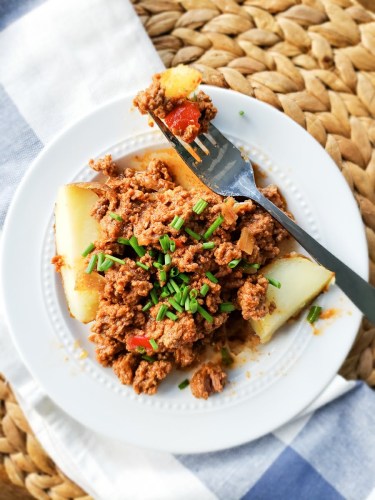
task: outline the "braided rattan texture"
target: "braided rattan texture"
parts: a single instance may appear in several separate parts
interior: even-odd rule
[[[352,0],[185,0],[180,2],[171,0],[146,0],[132,2],[166,67],[182,63],[191,64],[201,71],[205,83],[233,89],[266,102],[287,114],[314,136],[333,158],[347,181],[360,207],[368,238],[371,281],[375,283],[375,15]],[[0,470],[4,467],[10,481],[16,486],[25,488],[31,496],[41,500],[90,500],[83,491],[62,474],[38,444],[6,382],[0,377]],[[349,379],[362,379],[375,387],[375,328],[364,320],[353,348],[340,372]],[[371,5],[371,0],[362,0],[363,4]]]
[[[93,500],[65,476],[61,472],[46,454],[34,436],[9,386],[0,375],[0,500],[13,500],[13,498],[35,498],[39,500]],[[10,484],[15,485],[13,489],[9,489],[9,484],[4,483],[1,476],[4,468]],[[19,490],[25,491],[25,495],[19,496]],[[7,493],[3,497],[2,493],[6,489]]]

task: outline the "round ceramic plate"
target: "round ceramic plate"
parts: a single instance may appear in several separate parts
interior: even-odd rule
[[[136,395],[131,387],[122,386],[110,368],[104,368],[95,361],[93,346],[86,340],[90,328],[69,317],[60,279],[49,262],[54,254],[53,211],[58,187],[66,183],[91,180],[96,175],[87,166],[88,159],[110,152],[116,160],[148,149],[166,146],[159,131],[148,128],[146,117],[131,109],[131,96],[105,105],[64,132],[42,152],[26,175],[13,201],[4,230],[2,258],[2,282],[7,318],[14,341],[27,367],[49,396],[64,410],[83,424],[101,433],[132,444],[179,453],[207,452],[241,444],[270,432],[295,416],[314,400],[333,378],[352,345],[361,317],[359,312],[335,285],[317,300],[319,304],[338,311],[334,317],[318,323],[319,336],[315,334],[303,314],[300,319],[283,327],[270,343],[259,348],[256,352],[244,351],[229,375],[229,383],[223,392],[204,401],[195,399],[189,389],[179,390],[177,386],[187,375],[183,372],[176,372],[164,381],[156,396]],[[263,103],[235,92],[211,87],[204,87],[219,110],[215,125],[262,167],[271,181],[279,186],[298,222],[303,228],[362,276],[367,278],[367,250],[362,223],[351,193],[337,167],[321,146],[304,130],[283,114]]]

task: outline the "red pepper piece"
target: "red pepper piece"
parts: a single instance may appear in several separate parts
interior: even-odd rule
[[[178,135],[182,135],[183,131],[190,125],[192,125],[198,128],[199,126],[199,119],[201,114],[196,104],[190,101],[185,101],[185,102],[172,110],[165,118],[165,122],[172,132]]]
[[[147,350],[152,350],[152,347],[149,341],[149,339],[144,336],[133,336],[127,340],[127,346],[128,350],[134,350],[138,347],[142,347],[146,349]]]

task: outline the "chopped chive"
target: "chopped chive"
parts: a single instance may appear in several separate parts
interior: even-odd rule
[[[256,269],[256,270],[260,268],[260,264],[259,263],[255,263],[251,264],[246,262],[243,262],[242,265],[245,269],[247,268],[251,268]]]
[[[181,391],[182,390],[186,388],[189,384],[189,380],[187,379],[183,380],[178,386],[178,387]]]
[[[171,264],[172,260],[171,261],[171,256],[167,253],[166,255],[165,253],[164,259],[164,263],[166,266]]]
[[[177,222],[174,224],[174,228],[177,230],[180,230],[182,227],[184,223],[184,220],[181,218],[179,218]]]
[[[156,289],[160,289],[160,284],[157,282],[154,283],[154,288]]]
[[[201,239],[201,235],[200,235],[189,228],[185,228],[185,232],[194,239],[199,240]]]
[[[181,302],[182,298],[182,292],[180,291],[174,295],[174,299],[179,303]]]
[[[205,283],[206,284],[203,284],[200,290],[200,294],[204,297],[205,297],[210,289],[209,285]]]
[[[228,302],[224,302],[226,303],[221,303],[219,306],[220,311],[223,312],[230,312],[236,309],[236,308],[233,303]]]
[[[125,260],[121,259],[118,258],[108,254],[105,254],[105,258],[117,263],[122,264],[122,265],[125,264]]]
[[[214,322],[213,321],[213,318],[203,307],[198,304],[197,309],[201,316],[210,323]]]
[[[233,363],[233,359],[231,355],[226,347],[223,347],[221,350],[222,361],[224,365],[228,366],[232,364]]]
[[[148,269],[149,271],[149,266],[146,265],[139,261],[136,261],[136,265],[147,271]]]
[[[100,268],[100,271],[106,271],[112,266],[114,262],[111,260],[107,259],[106,258]]]
[[[95,247],[94,243],[90,243],[87,248],[83,251],[81,255],[84,257],[88,256],[94,249]]]
[[[185,302],[184,306],[186,311],[190,311],[190,299],[188,296],[185,301]]]
[[[178,216],[175,216],[175,217],[170,225],[172,227],[177,230],[180,230],[182,227],[184,223],[184,219]]]
[[[190,302],[189,309],[191,313],[195,314],[197,312],[198,308],[198,302],[196,298],[194,298],[190,297]]]
[[[151,339],[149,339],[150,344],[154,351],[157,351],[158,349],[158,345],[156,341],[157,340]]]
[[[104,253],[100,252],[98,255],[97,266],[97,271],[100,271],[104,261]]]
[[[120,236],[117,240],[118,243],[125,245],[130,245],[130,243],[128,239],[121,237]]]
[[[186,284],[188,284],[190,282],[190,278],[184,273],[180,273],[178,276],[181,281],[182,281]]]
[[[158,269],[160,270],[163,269],[163,265],[161,263],[157,262],[153,262],[153,266]]]
[[[137,254],[139,257],[143,257],[146,253],[146,251],[144,247],[139,245],[138,242],[137,238],[134,234],[129,240],[129,243],[130,245]]]
[[[175,251],[176,247],[176,242],[174,240],[170,240],[170,251],[173,253]]]
[[[221,215],[217,217],[217,218],[211,225],[205,233],[204,232],[203,238],[206,240],[212,236],[212,235],[215,231],[222,223],[224,221],[224,217]]]
[[[270,277],[266,276],[266,278],[270,284],[277,288],[281,288],[281,282],[280,282],[277,280]]]
[[[159,273],[160,278],[160,281],[165,283],[167,280],[167,274],[165,270],[160,270],[160,275]]]
[[[235,259],[231,261],[230,261],[228,265],[229,268],[232,269],[236,267],[241,261],[241,259]]]
[[[156,321],[161,321],[163,319],[168,308],[165,304],[162,304],[159,309],[156,317]]]
[[[170,245],[170,241],[168,235],[165,235],[159,238],[159,240],[160,244],[162,248],[163,252],[165,252],[169,251]]]
[[[177,303],[175,299],[171,298],[168,299],[168,300],[171,305],[179,312],[182,313],[183,311],[182,307]]]
[[[88,274],[90,274],[94,269],[94,268],[96,265],[98,257],[97,254],[93,254],[91,257],[88,265],[85,272]]]
[[[143,355],[142,358],[143,359],[152,363],[155,361],[155,358],[152,357],[147,355]]]
[[[170,270],[170,275],[171,277],[175,277],[179,275],[179,271],[177,267],[175,267]]]
[[[245,113],[242,109],[240,112],[239,110],[239,115],[242,116],[246,115],[245,114]]]
[[[137,352],[141,353],[142,354],[146,352],[146,349],[144,347],[140,346],[139,346],[137,347],[136,348]]]
[[[142,309],[143,313],[144,312],[148,311],[152,306],[154,304],[150,301],[148,301]]]
[[[184,305],[189,294],[189,288],[187,285],[183,290],[180,304],[183,306]]]
[[[154,249],[150,249],[148,253],[149,253],[149,255],[153,258],[157,257],[157,251]]]
[[[119,215],[113,212],[109,212],[109,216],[113,219],[118,221],[121,222],[123,221],[123,218]]]
[[[150,293],[150,296],[153,303],[155,306],[158,302],[158,298],[156,292],[155,288],[154,290],[153,288]]]
[[[177,315],[176,315],[172,312],[171,311],[167,311],[166,314],[167,317],[172,320],[175,321],[178,319]]]
[[[204,200],[201,198],[194,206],[192,211],[199,215],[203,212],[208,205],[208,203]]]
[[[170,281],[169,281],[177,294],[178,293],[180,292],[180,289],[176,282],[175,283],[174,279],[170,279]]]
[[[203,249],[208,250],[206,249],[211,249],[215,248],[215,243],[213,242],[204,242],[202,245]]]
[[[198,290],[194,289],[192,289],[189,294],[189,297],[192,298],[196,298],[198,295]]]
[[[311,307],[306,320],[312,324],[319,318],[322,310],[322,307],[313,305],[315,306],[313,306]]]
[[[218,284],[218,279],[210,272],[206,272],[205,274],[208,279],[212,282],[216,284],[217,282]]]
[[[161,297],[164,298],[168,297],[170,294],[170,293],[167,286],[164,286],[162,289]]]
[[[167,284],[168,290],[169,288],[170,293],[174,294],[175,292],[174,288],[173,287],[169,281]]]

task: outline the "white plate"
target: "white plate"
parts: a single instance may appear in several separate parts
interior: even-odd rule
[[[86,166],[88,159],[110,151],[115,158],[138,152],[148,147],[164,144],[161,134],[147,126],[147,118],[131,109],[131,96],[105,105],[64,132],[42,152],[26,175],[14,199],[4,229],[1,278],[7,317],[13,338],[26,365],[49,396],[64,410],[83,424],[103,434],[137,445],[180,453],[206,452],[237,445],[264,435],[293,418],[316,398],[334,376],[352,345],[361,317],[360,313],[336,286],[318,300],[324,307],[340,309],[340,314],[333,319],[320,322],[321,335],[314,335],[311,327],[303,318],[283,328],[269,344],[262,347],[257,355],[245,353],[239,367],[230,372],[230,383],[223,393],[205,401],[194,399],[189,390],[180,391],[176,385],[187,376],[183,373],[176,373],[163,382],[157,396],[137,396],[130,387],[121,385],[111,370],[101,367],[94,359],[93,347],[86,339],[89,329],[69,317],[59,278],[50,262],[54,252],[53,229],[53,210],[58,187],[72,181],[93,179],[94,173]],[[313,138],[290,119],[268,105],[235,92],[211,87],[205,87],[219,111],[215,124],[225,134],[247,150],[282,190],[299,224],[363,277],[367,278],[367,250],[362,223],[351,193],[333,161]],[[88,359],[80,359],[81,348],[77,348],[77,340],[89,353]]]

